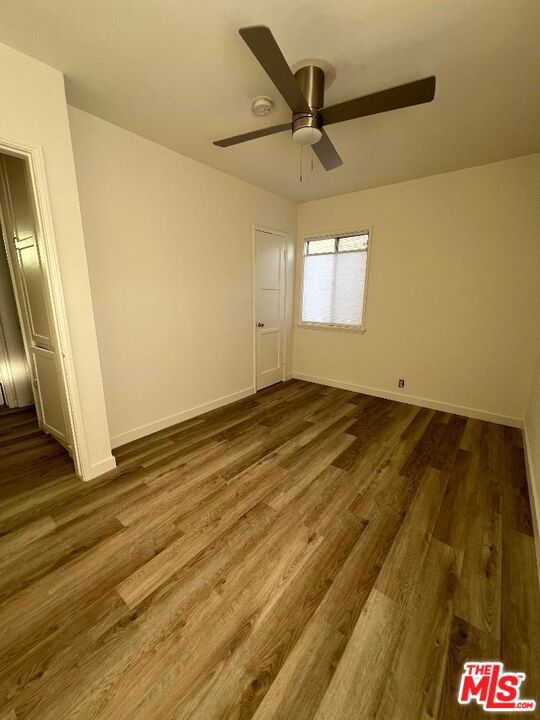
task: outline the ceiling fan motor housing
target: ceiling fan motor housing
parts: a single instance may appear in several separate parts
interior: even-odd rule
[[[307,101],[310,111],[293,114],[292,130],[293,140],[300,145],[312,145],[318,142],[322,136],[322,119],[319,111],[324,105],[325,72],[320,68],[312,64],[301,68],[295,73],[295,77]]]

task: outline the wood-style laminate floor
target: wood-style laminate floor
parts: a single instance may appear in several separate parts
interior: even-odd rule
[[[76,479],[65,451],[37,430],[33,412],[16,411],[0,413],[0,720],[62,720],[83,719],[146,720],[252,718],[259,720],[341,720],[481,717],[480,709],[456,704],[456,688],[465,659],[502,659],[509,668],[529,674],[521,696],[540,700],[540,601],[520,431],[496,425],[294,380],[118,449],[118,472],[86,486]]]

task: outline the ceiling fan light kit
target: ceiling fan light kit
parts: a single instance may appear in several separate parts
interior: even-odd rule
[[[293,141],[302,146],[311,146],[325,170],[331,170],[344,164],[323,127],[327,125],[371,115],[430,102],[434,99],[436,79],[432,76],[347,101],[325,108],[324,103],[325,82],[327,87],[335,78],[334,68],[323,61],[309,60],[296,64],[294,73],[287,63],[269,28],[265,26],[254,26],[239,29],[239,33],[289,106],[292,112],[292,122],[269,127],[216,141],[217,146],[226,147],[287,130],[292,130]],[[253,100],[252,111],[260,117],[271,111],[273,104],[270,98],[261,96]]]
[[[293,123],[293,134],[292,132],[293,141],[299,145],[306,146],[312,146],[321,140],[322,136],[322,131],[319,127],[303,126],[296,127],[296,123]]]

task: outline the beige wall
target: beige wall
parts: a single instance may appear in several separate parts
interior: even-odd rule
[[[302,238],[307,234],[373,228],[365,334],[295,328],[294,374],[319,378],[397,396],[410,396],[425,404],[445,404],[471,414],[518,424],[525,415],[535,362],[540,345],[540,154],[303,204],[298,207],[298,271],[300,267]],[[406,378],[405,390],[398,391],[398,378]]]
[[[74,361],[76,389],[80,400],[79,433],[87,479],[115,466],[111,455],[90,291],[75,173],[62,73],[0,43],[0,96],[2,103],[0,118],[0,141],[7,140],[42,147],[63,293],[67,314],[70,345]]]
[[[183,419],[212,405],[253,391],[252,244],[252,224],[261,224],[294,235],[296,212],[294,204],[219,172],[72,107],[69,112],[109,421],[114,446]],[[289,369],[292,346],[293,245],[290,241],[289,326]]]

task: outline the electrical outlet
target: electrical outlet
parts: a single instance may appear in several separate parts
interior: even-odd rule
[[[400,388],[404,388],[405,384],[405,380],[403,379],[399,379],[398,383],[398,387]]]

